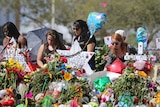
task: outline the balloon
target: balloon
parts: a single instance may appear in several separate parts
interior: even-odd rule
[[[118,106],[121,107],[133,107],[133,100],[132,96],[128,93],[123,94],[125,95],[119,96],[118,100],[119,98]]]
[[[122,74],[123,69],[127,66],[118,58],[111,64],[112,65],[107,66],[107,71],[113,72],[117,73]]]
[[[107,21],[107,15],[105,13],[91,12],[90,12],[87,20],[87,24],[89,28],[90,32],[90,39],[93,35],[93,34],[104,26],[106,21]]]
[[[94,81],[94,85],[95,89],[101,92],[103,92],[105,89],[107,84],[111,82],[109,77],[105,76],[104,77],[96,78]]]
[[[138,43],[141,42],[143,43],[145,49],[146,48],[147,48],[148,35],[146,30],[142,27],[139,27],[137,30],[136,34],[136,38]]]
[[[105,2],[102,3],[102,4],[105,9],[107,7],[107,3]]]
[[[138,70],[150,71],[152,68],[152,64],[150,62],[146,61],[139,60],[138,62],[137,60],[134,64],[134,67]]]
[[[146,62],[147,61],[139,60],[137,61],[133,64],[136,69],[139,70],[143,70],[145,66]]]

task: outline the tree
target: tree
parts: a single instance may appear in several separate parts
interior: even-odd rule
[[[19,22],[26,25],[32,22],[33,23],[38,26],[50,25],[52,16],[55,17],[55,22],[58,24],[62,24],[71,28],[72,23],[76,20],[79,19],[87,20],[89,13],[93,11],[98,12],[102,12],[106,13],[108,17],[108,21],[106,25],[100,32],[100,34],[102,37],[107,35],[111,32],[113,32],[118,29],[124,29],[128,32],[131,28],[136,30],[140,26],[141,26],[147,29],[149,33],[150,37],[149,39],[152,40],[154,35],[156,35],[160,30],[160,11],[159,7],[160,1],[158,0],[153,0],[155,1],[149,0],[118,0],[66,0],[55,0],[55,12],[54,16],[51,13],[51,1],[53,0],[33,0],[35,1],[29,0],[1,0],[0,3],[0,7],[9,7],[12,12],[16,12],[17,21],[18,23],[19,16],[21,16],[21,20]],[[105,8],[103,5],[103,2],[107,4]]]

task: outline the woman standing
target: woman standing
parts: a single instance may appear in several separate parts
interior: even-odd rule
[[[78,41],[80,46],[83,50],[83,51],[94,52],[95,50],[96,40],[94,36],[91,38],[90,37],[90,33],[86,22],[82,20],[76,20],[73,24],[73,30],[75,34],[74,42],[76,40]],[[88,62],[92,70],[95,70],[95,56],[94,56],[88,61],[90,62]]]

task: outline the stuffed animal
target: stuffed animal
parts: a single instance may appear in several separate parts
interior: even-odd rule
[[[104,91],[101,97],[101,103],[104,102],[108,101],[112,101],[114,98],[114,91],[110,88],[108,88],[108,89]]]
[[[12,92],[12,90],[10,89],[6,89],[4,90],[0,90],[0,106],[13,106],[15,102],[14,99]]]

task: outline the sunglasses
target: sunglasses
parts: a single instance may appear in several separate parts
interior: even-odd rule
[[[110,44],[114,45],[118,45],[120,43],[116,42],[113,42]]]
[[[78,28],[73,28],[73,30],[77,30],[76,31],[80,29]]]

